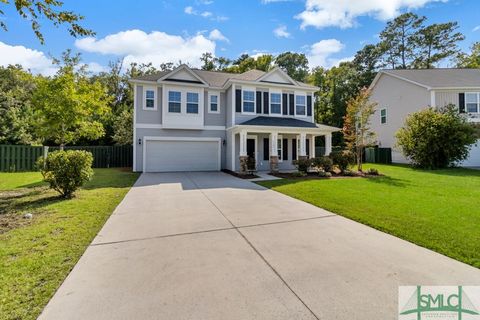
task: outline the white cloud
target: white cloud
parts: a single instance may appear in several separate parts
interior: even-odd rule
[[[184,8],[184,13],[191,15],[200,16],[204,18],[208,18],[213,21],[222,22],[228,20],[228,17],[219,15],[216,15],[209,11],[206,11],[200,12],[196,10],[191,6],[188,6]]]
[[[328,68],[332,66],[337,65],[345,59],[340,59],[332,58],[331,55],[341,52],[345,47],[343,43],[336,39],[325,39],[327,40],[322,40],[311,45],[307,50],[306,54],[309,61],[310,67],[314,67],[321,66]]]
[[[141,30],[128,30],[109,35],[101,39],[90,37],[76,40],[74,45],[78,48],[88,52],[93,52],[108,55],[124,56],[125,65],[129,65],[131,62],[146,63],[152,62],[155,66],[167,62],[176,62],[181,61],[197,67],[201,65],[199,58],[203,53],[208,52],[215,53],[215,42],[207,38],[202,34],[198,34],[192,37],[184,37],[176,35],[172,35],[158,31],[147,33]]]
[[[56,69],[52,64],[51,59],[46,56],[43,52],[21,46],[12,46],[7,44],[0,41],[0,65],[4,66],[18,64],[22,65],[23,68],[29,69],[34,73],[38,74],[51,75],[55,73]]]
[[[214,14],[211,13],[213,12],[205,11],[200,14],[202,17],[210,17]]]
[[[210,40],[217,41],[224,41],[228,43],[229,43],[229,39],[222,34],[218,29],[215,29],[210,32],[208,37]]]
[[[391,19],[398,15],[402,9],[413,9],[422,7],[429,3],[438,2],[445,2],[449,0],[370,0],[366,1],[358,0],[307,0],[304,11],[294,17],[301,20],[301,29],[311,26],[318,28],[331,27],[350,28],[356,24],[356,18],[364,15],[372,16],[380,20],[386,20]]]
[[[476,26],[472,29],[472,32],[476,32],[476,31],[480,30],[480,25]]]
[[[198,4],[205,5],[209,5],[213,3],[215,1],[209,0],[197,0],[196,3]]]
[[[286,2],[291,1],[293,0],[262,0],[260,1],[264,4],[274,3],[281,2]]]
[[[292,35],[287,31],[287,26],[283,25],[281,25],[279,26],[273,30],[274,35],[278,38],[288,38]]]
[[[193,8],[192,6],[187,6],[186,8],[185,6],[184,12],[187,14],[196,14],[196,13]]]

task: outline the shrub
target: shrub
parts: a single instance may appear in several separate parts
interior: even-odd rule
[[[469,153],[470,145],[476,142],[475,130],[457,110],[455,106],[448,106],[440,110],[430,108],[414,113],[407,117],[404,127],[396,133],[397,143],[404,155],[411,161],[414,166],[429,169],[445,168],[454,164],[467,158]]]
[[[302,159],[294,160],[293,163],[296,167],[298,171],[303,173],[307,173],[309,168],[311,165],[311,159],[305,158],[300,158]]]
[[[342,172],[343,174],[348,167],[350,165],[354,164],[355,160],[355,156],[351,151],[347,150],[341,150],[339,151],[332,151],[329,156],[332,160],[333,164],[337,166]]]
[[[343,171],[343,175],[346,176],[357,176],[357,173],[351,170],[350,170],[347,169]]]
[[[323,170],[323,171],[328,172],[332,171],[333,167],[333,160],[326,156],[323,156],[319,157],[313,158],[311,162],[313,167],[315,167],[319,172]]]
[[[68,151],[57,151],[49,153],[46,159],[41,158],[37,161],[37,165],[41,172],[45,181],[49,183],[50,187],[60,193],[65,198],[70,198],[78,188],[91,179],[93,172],[92,167],[93,157],[91,153],[86,151],[70,150]]]
[[[292,172],[291,176],[294,177],[305,177],[307,174],[304,172],[296,171],[298,172]]]
[[[371,175],[379,175],[379,171],[377,169],[373,168],[369,168],[366,173],[366,174]]]
[[[330,172],[320,171],[319,170],[318,175],[321,177],[329,178],[333,175]]]

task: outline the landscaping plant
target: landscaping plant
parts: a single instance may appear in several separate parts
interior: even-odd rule
[[[337,166],[341,171],[343,173],[346,171],[349,166],[350,165],[354,164],[355,160],[355,156],[351,151],[347,150],[342,150],[338,151],[332,151],[329,156],[332,160],[333,164]]]
[[[332,159],[327,156],[319,156],[321,157],[316,157],[311,160],[311,162],[312,166],[316,168],[319,172],[328,172],[332,171],[333,167],[333,163]]]
[[[411,161],[414,166],[427,169],[437,169],[452,166],[468,157],[470,146],[476,142],[475,130],[459,112],[455,106],[450,105],[442,109],[429,108],[418,112],[413,113],[407,117],[404,127],[399,130],[396,134],[397,144],[401,149],[404,155]]]
[[[305,158],[300,158],[302,159],[294,160],[293,163],[299,172],[306,174],[311,165],[311,159]]]
[[[60,193],[63,198],[71,198],[76,190],[85,183],[90,180],[93,174],[92,165],[93,161],[93,157],[91,153],[86,151],[73,150],[64,151],[61,150],[49,153],[45,160],[42,156],[37,162],[37,166],[39,167],[45,181],[49,183],[50,187]]]

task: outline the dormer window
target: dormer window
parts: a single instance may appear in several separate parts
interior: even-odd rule
[[[255,92],[253,91],[249,91],[245,90],[244,92],[243,90],[243,112],[246,113],[255,113]]]
[[[271,93],[270,96],[270,113],[273,114],[281,114],[281,94],[279,93]]]
[[[144,109],[147,110],[156,110],[156,109],[155,90],[152,88],[147,88],[145,89],[144,100]]]
[[[300,95],[296,95],[295,111],[296,112],[295,114],[299,116],[305,116],[306,114],[306,96]]]
[[[181,92],[177,91],[169,91],[168,94],[168,112],[171,113],[181,113]]]
[[[195,93],[187,92],[187,113],[190,114],[198,114],[199,108],[199,97],[198,93]]]

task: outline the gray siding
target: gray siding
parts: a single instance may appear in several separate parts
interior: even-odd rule
[[[162,124],[162,88],[160,87],[157,88],[157,110],[143,110],[143,86],[139,85],[137,86],[136,103],[137,108],[136,111],[136,119],[137,123],[148,124]]]
[[[372,91],[371,100],[378,103],[375,114],[371,118],[371,127],[377,135],[377,140],[382,147],[388,147],[393,148],[392,157],[394,162],[407,162],[396,147],[395,133],[403,126],[406,118],[409,114],[425,108],[429,106],[431,101],[430,93],[427,89],[393,77],[383,74]],[[384,108],[387,110],[387,124],[381,124],[380,115],[380,110]]]
[[[226,104],[225,93],[220,93],[220,104],[219,109],[220,107],[220,113],[209,113],[208,92],[209,91],[205,91],[204,100],[204,123],[205,125],[214,126],[225,126],[226,124]]]
[[[443,107],[452,104],[456,106],[458,106],[459,102],[459,91],[442,91],[438,92],[435,92],[435,103],[436,107]]]
[[[232,113],[232,109],[230,108],[234,108],[232,98],[232,85],[231,87],[227,89],[225,93],[226,99],[225,98],[226,104],[225,110],[226,112],[226,126],[227,128],[232,126],[233,124]]]
[[[143,149],[145,144],[139,145],[138,143],[138,139],[142,139],[146,136],[165,137],[218,137],[222,139],[222,141],[226,139],[225,131],[221,130],[187,130],[165,129],[145,129],[137,128],[136,131],[137,144],[136,145],[136,154],[134,155],[136,158],[136,171],[143,171]],[[225,169],[225,154],[226,144],[221,143],[221,167]]]

